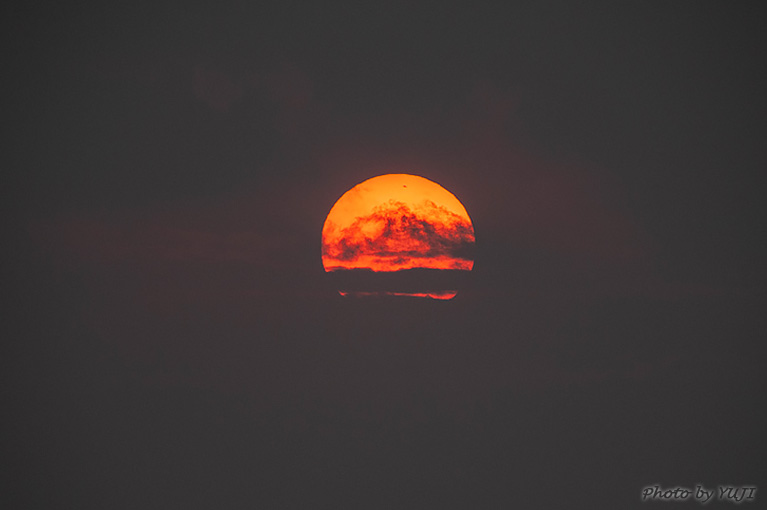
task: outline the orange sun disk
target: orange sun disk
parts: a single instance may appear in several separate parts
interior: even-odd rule
[[[416,269],[428,269],[454,271],[470,271],[473,267],[472,252],[475,239],[472,223],[465,208],[455,196],[438,184],[422,177],[405,174],[389,174],[368,179],[349,190],[337,201],[328,214],[322,232],[322,261],[326,272],[362,269],[380,273]],[[445,300],[444,294],[431,292],[406,294]],[[388,291],[389,296],[403,294]]]

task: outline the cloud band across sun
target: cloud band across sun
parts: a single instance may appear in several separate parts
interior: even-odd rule
[[[377,271],[391,271],[416,268],[471,270],[473,263],[474,234],[471,222],[430,200],[425,200],[411,205],[391,199],[385,203],[374,207],[372,213],[356,218],[349,226],[342,228],[330,221],[326,225],[323,236],[323,259],[326,270],[358,268],[367,268]]]

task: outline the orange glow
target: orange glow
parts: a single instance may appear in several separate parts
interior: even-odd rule
[[[455,196],[439,185],[422,177],[405,174],[388,174],[366,180],[345,193],[335,204],[327,216],[322,233],[322,259],[325,270],[329,272],[346,269],[367,269],[377,272],[390,272],[417,268],[470,271],[473,267],[472,252],[475,239],[472,223],[465,208]],[[408,294],[449,300],[456,293],[438,293]],[[405,293],[387,293],[393,295]]]

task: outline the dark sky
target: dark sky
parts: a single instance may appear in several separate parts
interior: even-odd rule
[[[752,485],[767,489],[765,394],[765,152],[765,19],[757,2],[543,2],[464,5],[386,2],[379,5],[218,2],[173,5],[165,1],[142,5],[18,3],[3,15],[4,84],[3,217],[6,228],[2,283],[7,295],[1,352],[3,496],[9,508],[147,509],[238,508],[640,508],[643,486]],[[477,262],[467,287],[454,300],[343,299],[321,269],[319,232],[334,200],[355,184],[381,173],[413,173],[440,183],[462,200],[475,225]]]

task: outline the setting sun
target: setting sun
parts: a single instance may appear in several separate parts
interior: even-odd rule
[[[397,281],[394,287],[408,284],[400,277],[386,277],[385,273],[408,271],[423,280],[425,272],[416,270],[433,270],[445,272],[441,276],[449,280],[456,273],[470,271],[474,265],[472,255],[475,238],[472,224],[466,209],[454,195],[439,185],[422,177],[405,174],[388,174],[366,180],[345,193],[330,210],[322,230],[322,261],[326,272],[356,271],[358,275],[364,272],[381,273],[378,277],[365,276],[363,280],[370,282],[388,279]],[[455,290],[431,289],[417,292],[400,292],[392,289],[384,291],[360,291],[340,290],[343,295],[402,295],[440,299],[449,299],[455,295]],[[427,277],[430,286],[439,286],[434,275]]]

